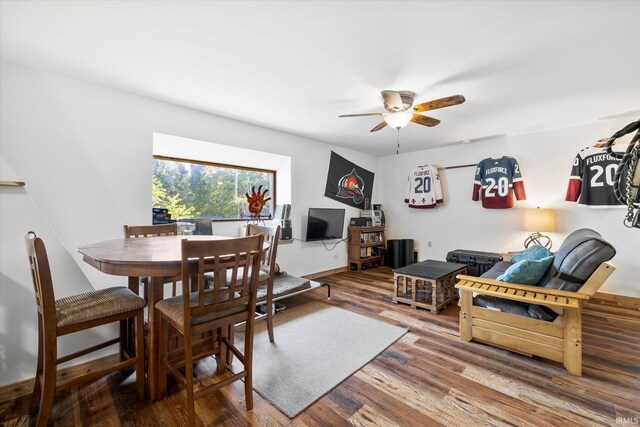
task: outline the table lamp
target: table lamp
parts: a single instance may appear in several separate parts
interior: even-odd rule
[[[534,209],[527,209],[524,214],[524,230],[533,232],[524,242],[525,249],[526,248],[533,244],[540,245],[550,250],[552,246],[551,239],[547,236],[540,233],[543,232],[551,232],[555,231],[554,211],[551,209],[542,209],[538,208]]]

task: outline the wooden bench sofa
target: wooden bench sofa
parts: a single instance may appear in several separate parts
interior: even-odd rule
[[[475,340],[530,356],[534,355],[562,363],[569,372],[578,376],[582,375],[582,306],[600,287],[615,269],[605,262],[615,256],[615,249],[596,232],[589,229],[580,229],[569,235],[555,255],[554,263],[536,286],[510,283],[494,280],[512,264],[508,261],[499,263],[480,277],[458,275],[459,282],[456,286],[460,291],[460,338],[466,341]]]

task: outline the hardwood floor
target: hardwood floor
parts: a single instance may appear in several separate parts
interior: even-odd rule
[[[463,342],[458,337],[458,306],[450,306],[438,315],[391,303],[392,275],[390,269],[378,268],[358,273],[348,271],[323,278],[332,285],[332,301],[326,301],[326,290],[320,289],[307,293],[308,297],[408,328],[410,332],[294,419],[289,419],[255,392],[253,412],[245,412],[243,386],[240,381],[195,402],[198,417],[209,425],[378,426],[451,425],[455,426],[498,425],[536,426],[541,425],[631,425],[640,423],[640,310],[593,302],[586,304],[584,315],[584,362],[583,377],[573,377],[558,364],[520,355],[474,342]],[[111,426],[180,426],[186,423],[184,395],[176,391],[163,401],[140,403],[136,397],[134,376],[117,373],[84,386],[74,388],[57,396],[51,418],[56,426],[92,425]],[[5,426],[28,425],[34,421],[26,415],[29,396],[0,404],[0,419]],[[198,365],[197,373],[204,378],[216,368],[214,360]]]

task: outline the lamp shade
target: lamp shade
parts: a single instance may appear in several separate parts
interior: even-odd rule
[[[413,112],[403,111],[398,111],[400,112],[395,112],[387,114],[384,118],[385,122],[390,126],[394,128],[399,129],[405,127],[411,120],[413,116]]]
[[[529,209],[524,212],[524,228],[526,231],[547,232],[554,232],[555,228],[554,211],[551,209],[542,209],[539,208],[535,209]]]

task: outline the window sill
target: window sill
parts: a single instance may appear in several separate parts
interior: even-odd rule
[[[243,222],[248,223],[251,221],[247,218],[235,218],[231,219],[211,219],[212,223],[219,222]],[[272,218],[268,218],[264,217],[259,221],[272,221]]]

